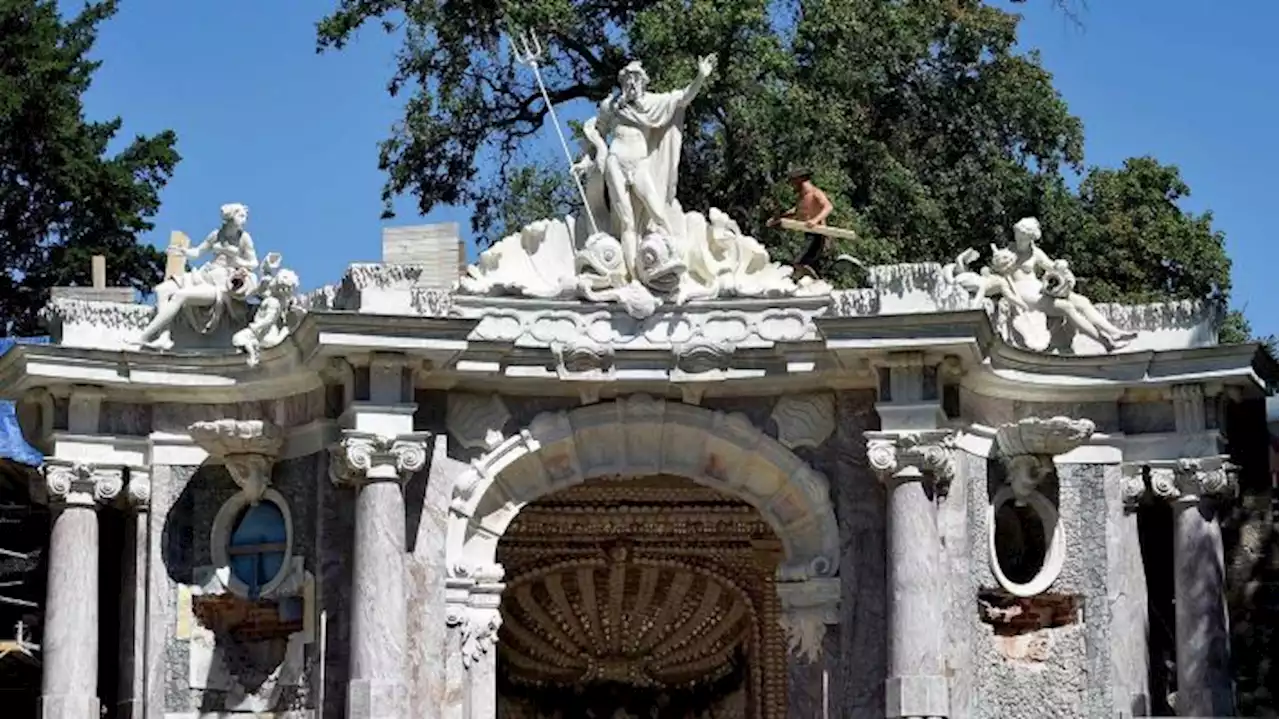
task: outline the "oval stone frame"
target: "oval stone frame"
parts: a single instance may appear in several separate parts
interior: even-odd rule
[[[993,575],[1001,588],[1017,597],[1030,597],[1045,592],[1059,576],[1065,563],[1066,551],[1065,533],[1059,525],[1059,514],[1051,501],[1038,491],[1032,491],[1025,499],[1025,503],[1039,518],[1048,541],[1040,568],[1034,577],[1026,583],[1015,582],[1008,577],[1000,565],[996,544],[996,514],[1007,502],[1014,502],[1017,498],[1010,487],[1004,486],[996,492],[987,509],[988,560]]]
[[[230,567],[230,557],[228,549],[235,522],[241,511],[250,504],[247,494],[241,490],[229,498],[218,511],[212,524],[210,540],[210,555],[215,567]],[[279,508],[284,519],[286,536],[284,556],[279,572],[259,588],[258,597],[269,597],[290,573],[293,555],[294,537],[291,512],[287,500],[278,491],[268,488],[263,494],[261,502],[270,502]],[[227,589],[239,597],[249,598],[249,587],[232,572],[227,571]]]

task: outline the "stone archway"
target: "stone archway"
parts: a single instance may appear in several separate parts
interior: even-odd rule
[[[497,716],[495,645],[502,622],[500,606],[504,590],[504,568],[495,561],[499,541],[526,504],[597,478],[680,477],[751,505],[781,544],[782,557],[774,582],[780,613],[775,616],[797,661],[812,662],[820,655],[826,625],[837,622],[839,535],[827,479],[744,416],[638,394],[614,401],[538,415],[518,434],[508,437],[472,463],[455,484],[445,539],[447,624],[451,629],[447,692],[462,701],[464,719],[491,719]],[[787,686],[785,673],[768,678],[777,686]]]
[[[541,413],[519,434],[511,436],[476,461],[458,481],[450,513],[446,549],[448,572],[455,577],[482,577],[499,582],[503,573],[494,561],[498,541],[523,506],[543,496],[596,477],[675,475],[723,492],[755,507],[781,540],[785,557],[778,574],[783,583],[833,577],[839,564],[839,536],[827,479],[773,438],[758,429],[744,416],[635,394],[627,398],[566,411]]]

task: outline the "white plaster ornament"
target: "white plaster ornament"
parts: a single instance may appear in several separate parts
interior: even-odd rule
[[[212,334],[223,325],[229,326],[232,333],[230,344],[237,351],[246,353],[249,366],[256,366],[260,359],[260,351],[280,344],[301,319],[304,310],[296,295],[299,283],[297,274],[282,267],[279,253],[269,253],[260,263],[251,236],[244,228],[248,218],[248,209],[244,204],[230,203],[220,207],[221,225],[194,248],[170,247],[169,254],[194,260],[208,253],[212,257],[202,265],[165,280],[154,289],[157,301],[154,315],[131,344],[140,348],[163,351],[177,348],[172,332],[177,324],[202,335]]]
[[[262,498],[270,483],[271,471],[283,445],[283,433],[275,424],[261,420],[245,420],[223,419],[221,420],[196,422],[189,427],[188,431],[193,441],[213,457],[222,460],[232,478],[246,495],[251,504],[257,504]]]
[[[709,217],[697,212],[684,212],[676,196],[684,111],[715,69],[714,55],[699,59],[696,79],[685,88],[663,93],[648,91],[649,77],[639,62],[632,62],[619,73],[620,93],[605,99],[583,127],[588,152],[570,165],[584,205],[584,222],[572,218],[540,220],[493,244],[465,274],[456,288],[461,294],[507,295],[546,299],[563,298],[622,304],[631,317],[651,317],[664,302],[681,305],[693,300],[738,297],[780,297],[828,295],[832,286],[812,278],[792,279],[792,268],[771,261],[762,244],[747,235],[724,213],[712,207]]]
[[[1087,297],[1075,292],[1076,279],[1066,260],[1051,258],[1035,244],[1042,238],[1041,226],[1036,218],[1024,218],[1013,226],[1014,246],[1010,249],[992,248],[992,261],[977,274],[967,267],[979,257],[971,247],[944,268],[942,278],[962,287],[970,293],[974,304],[979,307],[986,298],[1004,298],[1013,312],[1014,342],[1037,352],[1048,350],[1053,342],[1053,329],[1047,321],[1051,318],[1096,341],[1109,351],[1124,347],[1136,337],[1136,333],[1118,328],[1100,312]]]

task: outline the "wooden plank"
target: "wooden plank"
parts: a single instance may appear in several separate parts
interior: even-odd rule
[[[169,279],[184,274],[186,270],[186,256],[178,254],[168,254],[166,258],[165,279]],[[191,244],[189,237],[179,231],[173,231],[170,236],[169,249],[179,248],[184,250],[189,248]]]
[[[785,230],[817,234],[839,239],[856,240],[857,236],[855,232],[851,230],[823,225],[817,225],[813,227],[808,227],[804,222],[788,218],[784,218],[779,221],[779,226]]]

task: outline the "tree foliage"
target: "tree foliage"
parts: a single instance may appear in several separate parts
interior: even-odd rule
[[[53,285],[89,285],[92,254],[108,256],[108,283],[148,290],[162,277],[163,259],[159,251],[136,243],[137,235],[153,228],[148,219],[159,209],[158,194],[179,160],[172,131],[135,139],[114,155],[107,148],[122,126],[119,117],[101,123],[85,119],[82,98],[99,63],[88,58],[99,24],[117,11],[114,0],[90,3],[75,17],[63,20],[53,0],[0,0],[0,262],[7,271],[0,273],[0,311],[6,334],[29,334],[38,331],[37,315]]]
[[[717,52],[719,70],[686,116],[679,195],[685,208],[723,208],[783,259],[798,252],[799,236],[764,228],[765,219],[792,201],[784,176],[790,164],[808,164],[837,207],[830,224],[855,228],[860,239],[841,248],[868,262],[948,260],[965,247],[1007,242],[1011,224],[1030,214],[1043,219],[1046,251],[1071,260],[1086,292],[1096,300],[1145,301],[1174,298],[1227,299],[1230,264],[1210,215],[1187,213],[1178,204],[1190,191],[1175,168],[1151,158],[1133,158],[1117,169],[1084,167],[1082,123],[1070,113],[1036,54],[1017,49],[1018,16],[976,0],[476,0],[441,3],[406,0],[341,0],[337,9],[318,24],[318,49],[342,48],[367,21],[404,35],[389,90],[408,94],[403,120],[381,147],[381,164],[388,174],[384,200],[410,192],[424,214],[439,204],[474,203],[473,228],[488,242],[535,216],[570,211],[574,198],[561,164],[542,166],[521,151],[532,143],[553,143],[543,126],[548,113],[530,74],[514,62],[502,32],[532,27],[544,38],[544,75],[552,101],[562,109],[600,100],[614,88],[616,72],[631,58],[641,58],[659,91],[690,81],[697,55]],[[1084,174],[1076,189],[1068,181],[1076,172]]]

